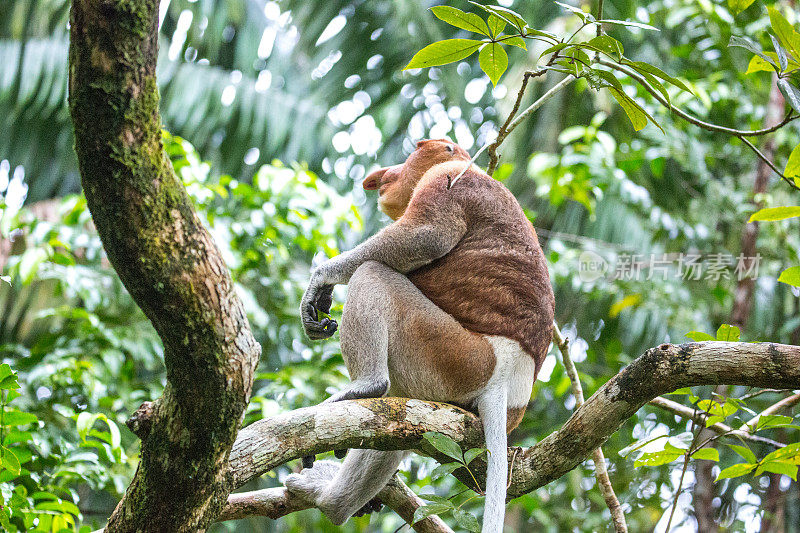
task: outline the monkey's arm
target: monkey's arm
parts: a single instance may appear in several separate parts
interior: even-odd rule
[[[317,319],[317,310],[328,314],[332,301],[331,296],[334,285],[347,283],[359,266],[368,261],[377,261],[403,273],[408,273],[445,255],[459,242],[466,232],[467,226],[463,210],[450,194],[433,189],[433,185],[414,195],[403,217],[353,249],[327,261],[312,272],[311,280],[301,303],[301,316],[305,331],[312,340],[330,337],[336,330],[337,324],[329,318]]]

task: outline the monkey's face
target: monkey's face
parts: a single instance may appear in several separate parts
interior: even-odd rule
[[[410,154],[405,162],[401,164],[382,168],[369,174],[363,182],[363,189],[368,190],[379,190],[379,208],[395,221],[402,216],[411,198],[414,188],[425,172],[435,165],[449,161],[459,160],[470,161],[470,156],[465,150],[451,141],[444,139],[422,140],[418,142],[416,150]]]

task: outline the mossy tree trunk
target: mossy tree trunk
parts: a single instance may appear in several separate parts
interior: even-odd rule
[[[75,129],[76,147],[84,191],[95,223],[109,258],[132,297],[151,320],[163,342],[168,383],[161,398],[148,407],[147,424],[137,432],[143,439],[140,465],[128,490],[109,521],[108,531],[196,531],[204,529],[215,517],[228,497],[227,458],[248,401],[260,349],[252,335],[241,303],[235,294],[229,273],[212,239],[199,220],[162,147],[156,76],[159,0],[74,0],[71,13],[70,67],[70,108]]]

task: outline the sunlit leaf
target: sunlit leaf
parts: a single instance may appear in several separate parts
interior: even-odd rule
[[[800,266],[793,266],[783,271],[778,278],[778,281],[797,287],[800,287]]]
[[[724,479],[739,477],[748,473],[752,471],[756,468],[755,464],[740,463],[742,464],[736,464],[722,470],[717,476],[716,481]]]
[[[525,40],[518,36],[512,36],[514,37],[507,38],[503,37],[501,43],[514,46],[527,50],[527,46],[526,45]]]
[[[734,14],[738,14],[751,5],[755,0],[728,0],[728,5]]]
[[[489,28],[491,36],[496,37],[503,31],[506,25],[506,21],[503,19],[493,14],[488,17],[487,24]]]
[[[494,85],[496,85],[502,75],[506,70],[508,66],[508,57],[506,51],[498,42],[489,43],[480,51],[479,58],[479,63],[482,70],[487,74]]]
[[[756,212],[749,218],[748,222],[759,221],[777,221],[796,217],[800,217],[800,206],[780,206],[782,207],[766,208],[762,209]]]
[[[473,13],[468,13],[454,7],[446,6],[435,6],[430,8],[434,15],[441,20],[449,24],[458,28],[488,36],[490,35],[488,26],[484,20],[479,16]]]
[[[768,7],[768,10],[771,26],[781,44],[793,55],[795,59],[800,60],[800,35],[781,13],[773,7]]]
[[[597,23],[606,24],[612,24],[638,28],[653,31],[660,31],[659,29],[653,26],[639,22],[635,21],[620,20],[614,19],[603,19],[597,21]]]
[[[750,464],[754,464],[758,462],[758,461],[754,453],[748,448],[744,446],[739,445],[727,444],[727,446],[733,450]]]
[[[715,337],[703,332],[695,331],[685,334],[685,336],[697,342],[712,341],[716,340]]]
[[[706,447],[698,450],[694,452],[691,456],[693,459],[704,460],[708,460],[718,462],[719,460],[719,452],[716,448],[710,447]]]
[[[716,333],[716,340],[720,341],[733,342],[738,342],[741,334],[740,329],[736,326],[726,324],[722,324],[718,329]]]
[[[481,9],[502,19],[517,29],[521,34],[528,24],[521,15],[511,9],[501,6],[489,6],[470,0],[470,3]]]
[[[768,472],[786,475],[795,481],[797,480],[798,466],[793,464],[775,461],[769,461],[767,462],[763,462],[759,465],[754,474],[757,476],[763,472]]]
[[[771,40],[776,54],[778,59],[781,70],[784,71],[788,68],[788,61],[787,54],[785,50],[774,36],[770,35]]]
[[[614,303],[609,310],[609,316],[613,318],[617,317],[625,308],[636,306],[642,299],[642,294],[632,294],[626,296],[620,300]]]
[[[800,177],[800,144],[798,144],[792,151],[787,161],[786,166],[784,170],[784,174],[789,178],[795,178]]]
[[[482,41],[470,39],[448,39],[435,42],[427,46],[415,54],[403,70],[418,68],[423,68],[451,63],[466,58],[477,50],[480,46],[484,44]]]

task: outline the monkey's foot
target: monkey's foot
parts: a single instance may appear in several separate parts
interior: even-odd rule
[[[340,464],[332,461],[321,460],[315,462],[312,468],[307,468],[298,473],[287,476],[284,483],[288,490],[316,507],[320,507],[320,497],[338,472],[340,468]],[[324,513],[326,509],[321,509]]]
[[[383,503],[379,498],[375,497],[366,504],[360,509],[353,514],[353,516],[358,517],[380,511],[383,505]]]

